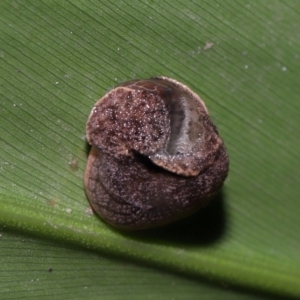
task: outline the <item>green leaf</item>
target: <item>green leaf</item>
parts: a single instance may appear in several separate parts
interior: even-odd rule
[[[9,256],[13,265],[5,264],[4,271],[12,276],[21,276],[26,273],[23,267],[18,268],[18,258],[25,256],[18,230],[40,238],[25,237],[25,243],[40,245],[31,249],[40,253],[35,262],[38,270],[47,268],[41,257],[47,256],[47,246],[51,247],[49,254],[51,264],[61,266],[62,272],[68,272],[68,258],[83,262],[71,270],[77,274],[73,282],[72,275],[63,287],[69,286],[64,293],[57,291],[56,299],[74,299],[81,276],[80,267],[94,265],[92,249],[98,253],[96,266],[107,265],[111,277],[119,265],[118,281],[125,276],[128,292],[135,283],[130,277],[130,272],[139,272],[136,294],[152,292],[149,300],[163,294],[171,298],[180,297],[179,290],[166,287],[168,280],[179,280],[183,290],[182,298],[195,299],[200,292],[219,299],[239,294],[239,287],[272,295],[300,296],[300,241],[299,194],[300,162],[298,153],[299,119],[299,44],[300,8],[297,1],[266,1],[254,2],[226,0],[219,3],[210,1],[46,1],[0,1],[0,84],[1,88],[0,183],[0,223],[3,230],[9,229],[5,242],[8,246],[0,256],[3,261]],[[188,85],[202,97],[227,146],[230,157],[230,172],[223,191],[216,203],[191,218],[164,229],[130,234],[117,231],[104,224],[97,216],[89,214],[89,205],[83,189],[83,176],[88,150],[85,138],[85,122],[94,103],[108,90],[123,80],[162,75],[174,78]],[[108,293],[93,277],[90,290],[84,299],[98,299],[98,289],[110,299],[119,299],[122,295],[116,286]],[[49,290],[54,288],[46,271],[44,285],[38,285],[26,294],[24,285],[22,298],[40,295],[47,299]],[[14,279],[4,274],[12,283],[7,289],[15,300],[20,290]],[[129,273],[121,267],[129,259],[136,262]],[[220,283],[236,287],[235,292],[220,290]],[[60,259],[55,256],[60,248],[63,253]],[[33,260],[25,260],[31,271]],[[83,283],[88,274],[85,270],[82,274]],[[94,270],[91,274],[99,276],[99,270]],[[207,279],[215,284],[207,286]],[[107,261],[108,254],[114,257]]]
[[[169,272],[163,269],[155,269],[146,264],[139,265],[128,259],[123,259],[102,253],[89,252],[74,246],[70,247],[65,243],[58,244],[41,239],[35,239],[5,230],[1,235],[1,255],[0,259],[1,267],[0,275],[1,281],[1,299],[123,299],[198,299],[200,294],[202,299],[234,299],[238,300],[265,299],[255,294],[248,295],[245,291],[230,289],[229,285],[221,282],[213,285],[203,279],[200,281],[192,277],[184,276],[175,272]]]

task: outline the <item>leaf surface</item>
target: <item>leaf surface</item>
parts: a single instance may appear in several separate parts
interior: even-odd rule
[[[226,0],[219,3],[208,1],[169,1],[159,2],[137,1],[74,1],[70,2],[50,1],[0,1],[0,83],[1,87],[0,138],[0,221],[3,227],[34,234],[44,238],[52,238],[85,248],[116,255],[185,274],[200,282],[204,278],[273,294],[300,296],[300,249],[299,186],[300,171],[299,148],[299,59],[299,6],[297,1],[254,2]],[[85,138],[85,122],[94,103],[108,90],[122,81],[137,78],[146,78],[158,75],[172,77],[190,86],[206,103],[212,118],[226,144],[230,157],[230,172],[222,193],[215,204],[187,220],[166,228],[144,233],[129,234],[113,230],[87,210],[89,206],[83,188],[83,176],[88,150]],[[81,253],[87,259],[89,254]]]

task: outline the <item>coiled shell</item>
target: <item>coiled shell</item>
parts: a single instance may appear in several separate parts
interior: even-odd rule
[[[92,207],[107,223],[118,228],[134,230],[160,226],[173,222],[186,216],[207,205],[209,201],[221,188],[228,172],[229,162],[225,147],[215,127],[209,117],[207,109],[200,97],[184,85],[173,79],[165,77],[159,77],[150,79],[129,81],[122,84],[111,90],[94,105],[87,122],[86,129],[87,140],[92,146],[85,173],[85,187],[88,198]]]

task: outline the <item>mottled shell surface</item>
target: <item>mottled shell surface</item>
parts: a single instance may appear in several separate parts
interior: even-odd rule
[[[216,128],[209,117],[207,109],[200,97],[184,85],[173,79],[165,77],[157,77],[152,79],[128,81],[111,90],[94,105],[87,122],[86,129],[87,140],[92,147],[88,160],[85,175],[85,187],[88,198],[92,207],[106,222],[115,227],[123,229],[136,230],[160,226],[173,222],[186,216],[207,205],[212,197],[220,190],[227,175],[229,166],[229,161],[224,144],[219,136]]]

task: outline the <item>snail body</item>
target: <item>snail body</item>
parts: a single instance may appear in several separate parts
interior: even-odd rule
[[[94,105],[86,125],[87,140],[92,146],[89,156],[85,173],[85,187],[88,198],[92,207],[106,222],[115,227],[123,229],[135,230],[161,226],[173,222],[186,216],[207,205],[212,197],[220,190],[228,172],[229,162],[225,147],[215,127],[209,117],[207,109],[200,97],[184,85],[173,79],[165,77],[157,77],[152,79],[128,81],[111,90]]]

